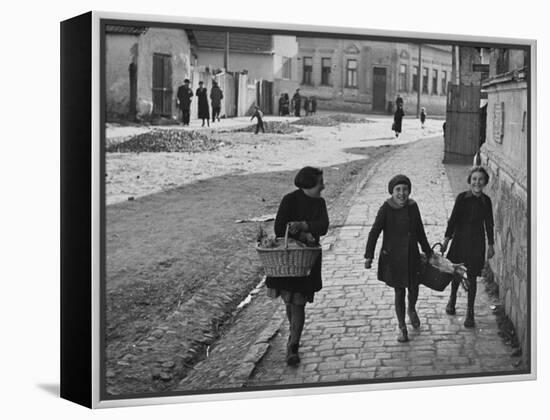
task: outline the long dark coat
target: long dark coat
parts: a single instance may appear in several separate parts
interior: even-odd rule
[[[221,101],[223,98],[223,93],[219,86],[216,85],[212,87],[210,95],[212,107],[220,107],[221,105]]]
[[[178,89],[177,94],[177,98],[179,102],[179,108],[182,110],[188,110],[190,109],[191,99],[193,97],[193,93],[192,90],[184,85],[180,85]]]
[[[284,196],[280,204],[275,221],[274,228],[277,237],[284,237],[287,223],[293,221],[306,221],[309,227],[309,231],[318,243],[320,236],[324,235],[328,232],[329,221],[327,209],[325,201],[322,197],[318,198],[313,198],[308,196],[300,189]],[[300,292],[305,294],[309,294],[318,291],[322,288],[322,279],[321,275],[322,261],[322,254],[321,254],[312,269],[309,276],[305,277],[266,277],[266,283],[267,287]]]
[[[394,129],[397,133],[401,133],[402,129],[402,120],[405,114],[402,108],[398,107],[395,112],[394,115]]]
[[[423,251],[428,255],[432,252],[426,236],[418,205],[412,199],[408,199],[408,204],[403,207],[396,207],[389,198],[380,208],[369,234],[364,257],[370,259],[374,258],[375,245],[381,232],[384,231],[383,241],[378,260],[378,279],[395,288],[409,287],[418,284],[421,267],[418,247],[419,243]]]
[[[210,115],[209,110],[207,91],[207,89],[205,88],[198,88],[196,91],[196,95],[198,98],[198,118],[201,119],[209,119]]]
[[[486,248],[485,247],[485,231],[487,234],[487,241],[489,245],[494,245],[494,225],[492,207],[492,203],[490,197],[482,193],[479,197],[475,196],[471,191],[466,191],[459,194],[456,199],[445,233],[445,237],[453,239],[447,255],[448,259],[455,263],[464,263],[468,271],[469,275],[479,276],[484,265]]]

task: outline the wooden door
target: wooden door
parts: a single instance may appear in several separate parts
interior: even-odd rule
[[[446,121],[444,162],[469,163],[477,152],[479,148],[480,136],[480,86],[453,85],[449,84],[447,92],[447,102]]]
[[[377,111],[384,112],[386,109],[386,68],[378,67],[373,68],[373,111]]]
[[[173,91],[172,84],[172,61],[170,55],[160,54],[153,54],[153,115],[171,116]]]
[[[130,92],[129,115],[128,114],[129,120],[134,121],[136,120],[137,108],[137,67],[135,63],[131,63],[129,66],[129,72]]]

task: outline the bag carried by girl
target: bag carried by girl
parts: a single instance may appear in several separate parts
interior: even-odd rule
[[[436,253],[435,250],[429,260],[423,253],[421,257],[421,262],[420,283],[431,289],[438,291],[444,291],[451,281],[456,278],[461,280],[463,287],[466,280],[467,282],[467,272],[466,267],[462,264],[455,264],[443,256],[443,253]],[[442,243],[435,243],[432,247],[432,251],[438,245],[442,250]]]

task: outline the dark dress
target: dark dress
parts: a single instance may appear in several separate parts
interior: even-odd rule
[[[448,259],[455,263],[464,263],[470,276],[479,276],[484,265],[485,261],[485,231],[487,234],[487,241],[489,245],[494,245],[494,225],[491,198],[483,193],[479,196],[475,196],[470,190],[459,194],[456,199],[445,233],[445,237],[453,239],[447,255]]]
[[[284,237],[287,223],[293,221],[307,221],[309,228],[309,234],[310,232],[318,243],[320,237],[326,234],[328,230],[329,222],[327,209],[325,201],[322,197],[318,198],[313,198],[308,196],[300,189],[284,196],[280,204],[275,221],[274,229],[277,237]],[[311,295],[322,288],[321,267],[322,269],[322,255],[320,255],[313,267],[308,277],[266,277],[266,286],[270,288],[287,290]]]
[[[207,90],[206,88],[198,88],[196,91],[196,95],[198,99],[198,118],[201,119],[209,119],[210,117],[208,101]]]
[[[382,245],[378,263],[378,279],[395,288],[404,288],[418,284],[421,267],[418,247],[419,243],[424,253],[430,255],[432,251],[428,242],[418,206],[414,200],[409,199],[408,204],[403,207],[398,207],[388,198],[380,208],[369,234],[364,257],[370,259],[374,257],[375,246],[381,232],[384,232]]]
[[[298,117],[300,116],[301,102],[301,95],[300,97],[299,93],[295,93],[292,99],[294,110],[294,115]]]
[[[394,131],[398,133],[401,133],[402,129],[402,120],[405,114],[404,113],[403,109],[398,107],[394,114]]]

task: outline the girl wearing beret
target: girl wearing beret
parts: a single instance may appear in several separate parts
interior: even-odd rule
[[[446,258],[455,263],[463,263],[467,269],[468,283],[467,310],[464,325],[467,329],[475,327],[474,310],[474,305],[477,288],[477,278],[480,274],[485,262],[486,249],[485,244],[485,232],[487,236],[487,259],[494,257],[494,224],[491,199],[482,192],[489,180],[489,176],[486,170],[480,166],[475,166],[470,170],[467,180],[470,188],[457,196],[446,230],[442,250],[445,251],[451,238],[452,242]],[[459,281],[453,281],[450,298],[446,308],[447,314],[452,315],[456,313],[455,308],[457,293],[459,286]]]
[[[426,236],[420,212],[417,203],[409,197],[411,190],[411,181],[406,175],[397,175],[389,181],[388,189],[390,196],[382,205],[379,210],[368,237],[365,254],[365,269],[371,269],[376,243],[381,232],[384,232],[383,241],[378,260],[378,279],[393,287],[395,292],[395,307],[399,328],[398,342],[408,342],[408,333],[405,321],[405,299],[406,293],[408,298],[408,315],[412,326],[417,330],[420,326],[420,321],[415,307],[419,290],[420,256],[418,248],[419,243],[425,255],[430,256],[432,252]]]
[[[324,188],[323,173],[321,169],[310,167],[303,167],[296,176],[294,182],[298,189],[284,196],[280,204],[275,220],[274,229],[277,237],[284,237],[287,224],[290,223],[289,230],[289,236],[309,245],[319,245],[320,236],[324,235],[328,232],[329,220],[325,201],[321,196],[321,192]],[[305,306],[307,302],[313,302],[315,292],[319,291],[322,287],[321,269],[322,265],[322,255],[320,255],[314,264],[309,275],[305,277],[266,277],[267,292],[269,296],[276,297],[281,296],[286,306],[286,313],[290,326],[290,334],[287,345],[286,361],[289,366],[297,365],[300,361],[298,350],[305,321]]]

